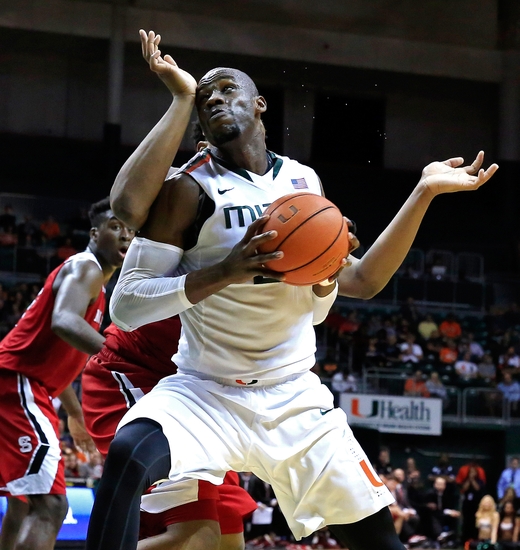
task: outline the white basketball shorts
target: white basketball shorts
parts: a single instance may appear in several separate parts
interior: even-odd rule
[[[327,525],[353,523],[373,514],[395,501],[372,468],[367,457],[354,437],[343,410],[333,408],[333,396],[315,374],[309,372],[277,385],[234,387],[188,374],[177,374],[165,378],[126,413],[118,428],[138,418],[148,418],[160,423],[169,442],[171,453],[170,479],[175,482],[188,479],[201,479],[220,484],[227,470],[250,471],[272,486],[284,515],[297,540]]]

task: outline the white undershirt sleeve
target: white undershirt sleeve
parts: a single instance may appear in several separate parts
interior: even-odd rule
[[[313,325],[317,325],[323,322],[327,316],[329,311],[333,304],[338,294],[338,284],[336,280],[335,287],[331,293],[324,297],[319,297],[313,292],[312,296],[313,298]]]
[[[140,237],[135,237],[129,247],[120,274],[110,301],[110,315],[113,322],[124,331],[132,331],[143,325],[168,318],[194,306],[187,298],[184,289],[186,275],[177,276],[173,275],[181,260],[183,253],[182,248]]]

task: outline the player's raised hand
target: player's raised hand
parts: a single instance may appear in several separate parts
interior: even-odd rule
[[[498,164],[493,164],[485,170],[481,168],[484,158],[484,152],[480,151],[471,165],[463,167],[464,159],[460,157],[451,158],[443,162],[434,162],[426,166],[423,171],[420,182],[435,196],[439,194],[452,192],[476,190],[491,178],[498,169]]]
[[[142,28],[139,32],[140,36],[143,56],[149,65],[151,70],[156,73],[165,84],[174,96],[195,96],[196,86],[196,82],[192,75],[185,71],[179,68],[177,64],[172,57],[168,54],[162,57],[159,48],[161,36],[153,31],[146,32]]]

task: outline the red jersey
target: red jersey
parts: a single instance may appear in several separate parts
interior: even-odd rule
[[[101,268],[94,254],[87,252],[81,252],[68,259],[50,274],[40,292],[15,326],[0,343],[0,369],[15,371],[37,381],[44,386],[52,397],[59,395],[79,374],[84,367],[88,354],[77,350],[54,333],[51,328],[52,314],[56,297],[52,290],[53,283],[62,267],[75,259],[88,259],[93,261]],[[105,308],[105,289],[103,288],[95,302],[88,307],[84,318],[94,329],[99,330]]]
[[[170,318],[142,326],[131,332],[124,332],[111,323],[104,333],[106,338],[105,347],[115,354],[129,362],[157,375],[157,381],[164,377],[175,373],[177,369],[171,359],[177,350],[181,327],[181,323],[178,315]]]

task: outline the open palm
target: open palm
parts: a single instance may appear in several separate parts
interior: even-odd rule
[[[143,56],[149,65],[151,70],[157,74],[169,89],[173,95],[195,95],[196,87],[197,83],[191,74],[179,68],[177,64],[170,55],[161,56],[159,45],[162,37],[152,31],[147,32],[141,29],[139,32],[140,36]]]
[[[493,176],[498,168],[498,164],[493,164],[486,170],[481,168],[484,158],[484,152],[480,151],[472,164],[468,166],[462,166],[465,160],[460,157],[451,158],[443,162],[434,162],[426,166],[422,173],[421,181],[431,192],[434,196],[445,193],[449,193],[461,191],[476,190]]]

